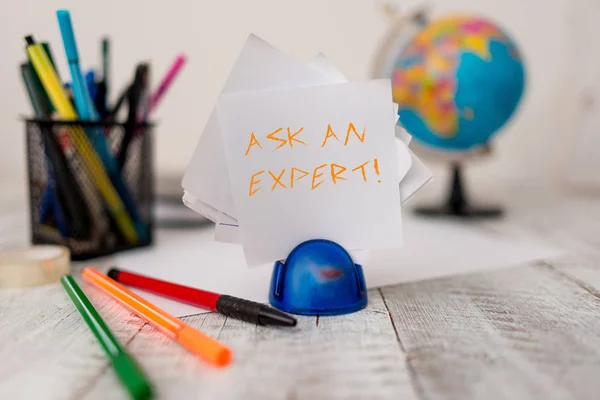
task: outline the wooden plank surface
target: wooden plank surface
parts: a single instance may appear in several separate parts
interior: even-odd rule
[[[596,379],[600,366],[600,300],[582,287],[548,265],[518,267],[486,274],[478,274],[381,289],[409,361],[410,366],[415,372],[416,384],[427,398],[439,399],[462,398],[509,399],[532,398],[557,399],[597,399],[600,392],[600,380]]]
[[[224,370],[213,369],[113,302],[109,302],[95,289],[88,290],[91,299],[121,341],[126,344],[155,384],[160,399],[395,399],[597,399],[600,388],[600,308],[600,223],[600,203],[596,199],[522,194],[507,197],[510,212],[502,222],[478,223],[479,229],[556,244],[570,251],[560,259],[496,271],[394,286],[370,291],[369,307],[361,312],[340,317],[300,318],[299,326],[291,330],[258,327],[210,313],[188,317],[185,321],[230,345],[235,352],[235,364]],[[126,399],[98,344],[59,285],[26,290],[0,290],[0,399]],[[10,247],[27,237],[9,228],[17,213],[0,219],[0,248]]]
[[[107,365],[106,357],[70,300],[58,284],[29,290],[4,290],[0,297],[0,399],[36,399],[43,398],[54,399],[79,398],[88,391],[91,384]],[[115,334],[123,343],[127,343],[144,325],[142,321],[132,315],[114,302],[105,301],[102,294],[92,288],[86,292]]]
[[[207,366],[174,343],[155,333],[148,325],[130,342],[129,347],[148,372],[162,398],[235,399],[345,399],[357,398],[400,399],[416,399],[404,358],[380,294],[377,290],[370,292],[370,302],[366,309],[357,313],[340,317],[301,317],[295,329],[277,329],[261,327],[213,314],[207,314],[185,318],[188,323],[225,342],[234,350],[236,360],[229,369],[219,371]],[[110,392],[110,398],[117,398],[120,391],[114,384],[114,378],[108,370],[86,398],[103,400]]]

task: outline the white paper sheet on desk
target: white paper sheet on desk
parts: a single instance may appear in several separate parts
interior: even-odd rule
[[[396,251],[372,251],[369,261],[363,264],[367,284],[369,288],[434,278],[522,265],[535,260],[547,260],[562,254],[563,250],[545,245],[521,240],[516,240],[451,221],[421,219],[406,213],[403,226],[411,235],[406,235],[404,248]],[[206,228],[199,230],[157,230],[154,248],[133,250],[116,256],[117,266],[122,269],[181,284],[267,303],[272,265],[265,265],[255,268],[248,268],[245,264],[241,247],[216,242],[212,240],[212,229]],[[176,316],[182,316],[205,312],[201,309],[137,291],[141,295]]]

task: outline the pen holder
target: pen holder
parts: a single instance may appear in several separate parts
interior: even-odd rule
[[[60,244],[70,248],[72,260],[83,260],[137,247],[150,245],[152,241],[153,213],[153,189],[152,124],[142,123],[136,125],[109,122],[63,121],[34,119],[26,119],[28,182],[32,244]]]

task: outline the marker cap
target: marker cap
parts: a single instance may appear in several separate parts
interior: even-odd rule
[[[208,362],[218,367],[224,367],[230,364],[232,359],[232,354],[231,350],[205,334],[187,326],[184,326],[178,333],[178,340],[180,344],[203,358]]]
[[[64,44],[65,51],[68,62],[78,62],[79,58],[72,25],[70,14],[68,10],[59,10],[56,12],[62,37]]]

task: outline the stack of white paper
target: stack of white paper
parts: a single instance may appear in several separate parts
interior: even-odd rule
[[[407,147],[411,137],[397,125],[397,106],[392,101],[390,80],[376,80],[351,83],[321,54],[307,64],[285,54],[252,34],[242,49],[211,114],[183,179],[184,204],[216,223],[215,236],[216,241],[242,244],[247,265],[254,266],[285,258],[295,246],[309,239],[321,238],[336,241],[358,258],[367,250],[378,248],[396,248],[402,245],[401,204],[432,178],[431,174]]]

